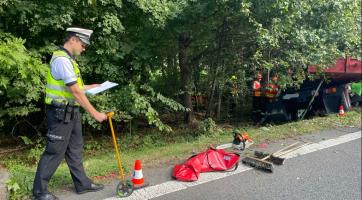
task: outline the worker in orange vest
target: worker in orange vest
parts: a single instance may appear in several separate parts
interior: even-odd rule
[[[261,85],[262,75],[259,71],[258,73],[255,80],[254,80],[252,84],[253,94],[254,97],[260,97],[261,95]]]
[[[252,88],[253,106],[253,111],[258,112],[256,111],[261,111],[262,107],[262,87],[261,83],[262,77],[261,71],[260,73],[259,71],[255,79],[252,83]]]
[[[269,102],[273,102],[277,100],[277,96],[279,92],[279,85],[277,84],[278,80],[278,75],[276,74],[275,73],[272,77],[271,82],[268,83],[265,88],[265,96],[268,100]]]

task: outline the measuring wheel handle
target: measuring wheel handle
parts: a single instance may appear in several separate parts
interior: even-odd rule
[[[119,152],[117,143],[116,136],[114,132],[112,121],[112,117],[114,116],[114,112],[110,111],[111,112],[106,112],[106,114],[108,118],[110,129],[111,129],[112,137],[113,142],[117,160],[118,165],[119,169],[119,173],[118,176],[120,180],[119,184],[117,186],[116,191],[116,195],[121,198],[130,196],[133,192],[134,188],[132,181],[128,180],[125,179],[125,176],[123,172],[123,169],[120,156],[120,152]]]
[[[106,114],[108,118],[112,118],[114,116],[114,112],[112,111],[107,111]]]

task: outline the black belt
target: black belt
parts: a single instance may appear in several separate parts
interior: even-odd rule
[[[47,104],[46,107],[48,109],[53,110],[61,108],[59,109],[65,109],[67,107],[71,108],[73,111],[79,111],[80,107],[81,106],[70,106],[72,105],[64,106],[56,106]]]
[[[65,106],[61,106],[47,105],[47,109],[51,111],[55,112],[55,116],[59,121],[63,121],[64,123],[68,123],[72,120],[74,119],[75,113],[79,113],[79,106],[73,106],[69,105]]]

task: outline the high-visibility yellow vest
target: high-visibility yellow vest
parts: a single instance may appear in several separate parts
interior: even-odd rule
[[[46,92],[45,103],[49,105],[57,104],[61,104],[65,105],[69,103],[69,104],[79,106],[79,103],[76,102],[74,97],[67,86],[66,85],[63,80],[58,80],[54,79],[51,73],[51,67],[48,68],[47,77],[47,84],[45,90]],[[50,64],[51,65],[54,60],[59,57],[64,57],[68,58],[71,62],[74,69],[74,72],[77,78],[77,83],[80,89],[83,90],[84,88],[84,84],[80,74],[80,69],[79,71],[78,65],[73,58],[72,58],[63,50],[58,50],[54,52],[53,51],[53,55],[51,59]]]

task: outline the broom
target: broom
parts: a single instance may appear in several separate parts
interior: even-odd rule
[[[282,152],[296,145],[299,142],[296,142],[278,151],[268,155],[265,157],[261,159],[259,158],[247,156],[246,157],[242,159],[242,163],[261,170],[268,172],[273,172],[273,163],[266,160],[269,159],[273,154],[277,154]]]
[[[285,160],[285,158],[281,157],[281,156],[285,155],[294,151],[310,144],[309,142],[307,143],[306,143],[297,147],[292,148],[288,150],[281,152],[277,154],[271,154],[269,160],[271,162],[274,164],[279,165],[283,165]]]

